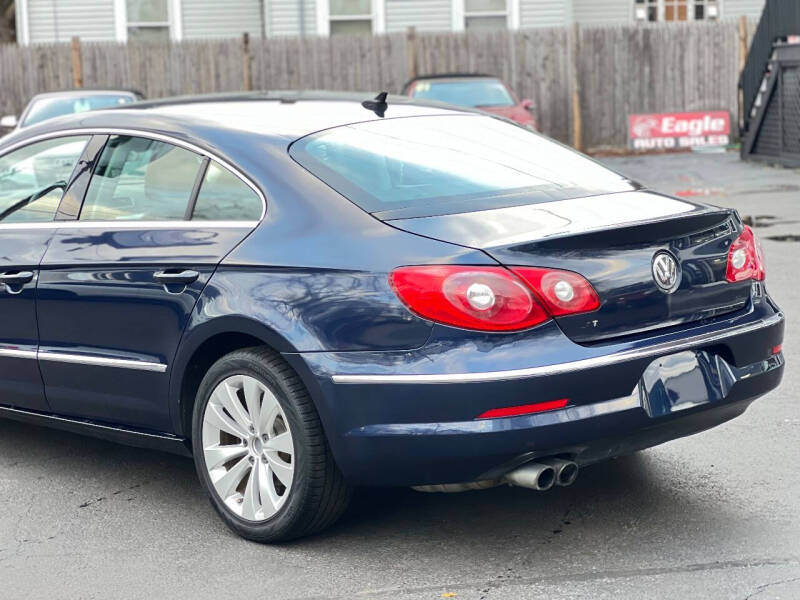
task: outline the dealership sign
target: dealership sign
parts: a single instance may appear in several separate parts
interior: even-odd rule
[[[726,146],[730,143],[731,125],[730,113],[723,111],[707,112],[644,114],[629,115],[629,142],[632,149],[639,150],[681,149],[704,146]]]

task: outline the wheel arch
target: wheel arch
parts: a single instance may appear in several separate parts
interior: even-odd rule
[[[185,333],[177,352],[171,368],[169,389],[170,413],[176,435],[191,438],[191,415],[197,391],[204,375],[212,364],[221,357],[236,350],[251,347],[267,347],[279,354],[288,353],[296,353],[296,349],[286,338],[259,322],[247,317],[235,316],[221,316],[194,327]],[[291,359],[290,363],[307,388],[316,406],[317,386],[308,369],[297,361]]]

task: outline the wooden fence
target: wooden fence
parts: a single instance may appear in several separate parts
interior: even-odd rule
[[[75,87],[118,87],[140,89],[148,98],[252,89],[304,89],[359,90],[370,96],[383,89],[398,93],[410,75],[440,72],[484,72],[504,77],[522,97],[533,99],[541,129],[550,136],[591,150],[606,147],[625,147],[628,113],[711,109],[738,112],[737,82],[742,52],[754,24],[724,20],[717,23],[702,23],[542,29],[480,33],[398,34],[364,37],[242,39],[194,41],[152,46],[94,43],[23,46],[0,45],[0,114],[19,113],[29,97],[38,92]]]

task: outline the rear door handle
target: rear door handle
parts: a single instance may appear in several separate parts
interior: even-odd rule
[[[32,281],[34,277],[34,273],[30,271],[11,271],[0,274],[0,283],[8,285],[23,285]]]
[[[180,271],[174,270],[157,271],[154,275],[154,279],[159,282],[166,285],[174,284],[179,285],[187,285],[196,281],[199,277],[199,272],[192,270],[184,270]]]

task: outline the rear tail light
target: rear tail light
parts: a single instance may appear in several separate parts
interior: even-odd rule
[[[763,281],[765,277],[765,272],[762,247],[756,235],[749,226],[745,226],[741,234],[731,245],[729,249],[726,276],[727,282],[736,282],[750,280]]]
[[[403,267],[395,270],[390,276],[390,283],[397,294],[410,310],[424,318],[462,328],[485,331],[516,331],[529,328],[545,322],[553,316],[561,316],[594,310],[599,307],[599,300],[592,286],[582,277],[575,273],[551,269],[529,268],[477,267],[442,265]]]
[[[528,267],[511,267],[512,271],[521,278],[535,291],[549,313],[553,316],[562,316],[593,311],[600,307],[600,302],[597,293],[586,279],[576,273],[567,271]]]
[[[415,313],[425,318],[462,328],[489,331],[511,331],[529,328],[548,320],[549,316],[537,302],[529,289],[515,276],[504,268],[495,267],[429,266],[399,268],[390,275],[390,283],[402,301]]]

